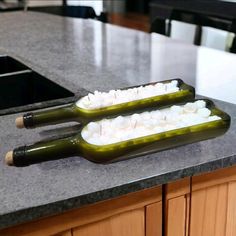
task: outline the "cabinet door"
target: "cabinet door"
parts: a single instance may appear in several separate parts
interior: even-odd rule
[[[189,228],[188,227],[189,223],[190,201],[190,178],[187,178],[182,180],[166,185],[165,214],[165,235],[170,236],[187,236]]]
[[[150,204],[144,207],[113,216],[107,219],[97,222],[73,229],[73,236],[133,236],[162,236],[162,201],[156,203]]]
[[[155,203],[146,206],[146,217],[145,215],[146,221],[145,219],[146,225],[145,223],[146,229],[146,236],[162,236],[162,201]]]
[[[138,209],[130,211],[117,215],[114,216],[101,221],[90,224],[80,227],[73,229],[73,236],[128,236],[126,235],[133,236],[145,236],[145,207]]]
[[[192,178],[192,188],[191,211],[190,236],[236,236],[236,171],[236,167],[229,168],[198,176]]]
[[[46,218],[37,221],[6,229],[0,230],[0,235],[9,236],[45,236],[49,235],[60,236],[77,236],[75,235],[84,236],[101,236],[145,236],[143,235],[152,236],[162,236],[160,235],[162,225],[161,220],[162,207],[161,203],[162,197],[162,189],[160,186],[152,188],[129,194],[109,200],[66,212],[59,215]]]

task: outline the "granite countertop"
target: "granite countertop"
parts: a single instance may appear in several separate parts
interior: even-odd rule
[[[69,133],[78,131],[78,125],[72,124],[52,126],[31,130],[19,130],[15,128],[14,119],[21,114],[1,115],[0,124],[1,161],[0,166],[0,228],[12,226],[17,224],[60,213],[64,211],[158,185],[164,184],[177,179],[230,166],[236,163],[236,126],[235,121],[236,111],[234,91],[236,87],[235,76],[236,56],[215,50],[192,46],[157,35],[152,35],[90,20],[66,18],[37,13],[27,13],[18,12],[0,14],[0,52],[10,55],[25,63],[36,71],[75,93],[82,89],[86,91],[101,90],[128,86],[176,77],[180,77],[195,87],[198,94],[220,99],[227,102],[215,100],[216,104],[230,115],[232,120],[230,129],[225,135],[217,138],[188,145],[173,149],[139,157],[134,159],[106,165],[94,164],[80,157],[75,157],[38,164],[22,168],[9,167],[4,164],[4,157],[6,152],[18,146],[35,142],[42,139],[59,136],[65,131]],[[205,88],[211,85],[211,90]],[[205,65],[210,60],[211,64]]]

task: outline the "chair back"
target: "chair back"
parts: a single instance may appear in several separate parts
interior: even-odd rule
[[[170,19],[163,19],[157,18],[152,22],[151,27],[151,32],[154,32],[178,39],[180,39],[186,42],[190,42],[196,45],[202,45],[215,48],[221,49],[232,52],[235,52],[235,47],[236,41],[235,37],[236,29],[236,20],[223,17],[219,16],[207,15],[198,13],[193,11],[189,11],[177,9],[173,9],[169,18]],[[181,31],[181,27],[185,29],[182,34],[177,30]],[[176,29],[174,28],[176,25]]]

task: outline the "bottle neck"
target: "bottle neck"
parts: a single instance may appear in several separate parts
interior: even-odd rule
[[[37,143],[33,145],[20,147],[14,150],[13,153],[13,162],[14,166],[25,166],[42,162],[47,161],[59,159],[69,157],[74,155],[78,153],[79,147],[79,142],[78,138],[75,136],[73,137],[72,137],[61,139],[50,141]]]
[[[37,112],[33,113],[28,113],[23,116],[23,118],[24,126],[27,128],[33,128],[46,125],[61,123],[75,120],[76,116],[76,113],[74,105],[67,105],[69,106],[61,107],[44,111]]]

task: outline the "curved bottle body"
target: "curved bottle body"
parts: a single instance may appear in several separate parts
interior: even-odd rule
[[[217,108],[213,102],[207,99],[200,99],[206,102],[206,107],[211,110],[211,114],[219,116],[222,119],[213,121],[195,125],[163,132],[161,133],[150,135],[116,143],[102,146],[89,144],[81,137],[81,134],[78,135],[81,141],[80,146],[81,154],[83,156],[91,161],[98,163],[106,163],[123,160],[167,149],[191,143],[216,137],[222,135],[227,131],[230,126],[230,116],[224,112]]]
[[[14,164],[19,166],[33,164],[39,162],[63,158],[76,155],[81,156],[91,161],[98,163],[104,163],[117,161],[135,157],[139,155],[142,155],[163,150],[198,141],[216,137],[225,133],[228,129],[230,125],[230,117],[224,112],[219,109],[209,100],[204,99],[207,105],[206,107],[211,110],[212,115],[217,115],[221,119],[200,124],[177,129],[170,130],[165,132],[149,135],[128,140],[112,144],[104,145],[97,145],[91,144],[84,140],[80,133],[75,136],[69,138],[41,143],[26,147],[22,147],[19,149],[15,149],[13,154]]]
[[[195,91],[194,88],[186,84],[180,79],[173,79],[178,82],[178,86],[180,90],[177,92],[160,95],[132,101],[109,106],[107,107],[95,109],[86,109],[79,107],[75,104],[72,104],[64,107],[43,111],[32,113],[24,114],[23,119],[24,127],[29,128],[34,128],[40,126],[62,123],[66,122],[75,121],[84,124],[96,119],[100,119],[108,116],[119,115],[141,110],[147,108],[157,107],[161,107],[176,103],[187,101],[193,99],[195,95]],[[159,83],[168,83],[174,80],[160,81]],[[144,85],[152,85],[157,83],[150,83]],[[129,88],[134,88],[138,86],[134,86]]]

